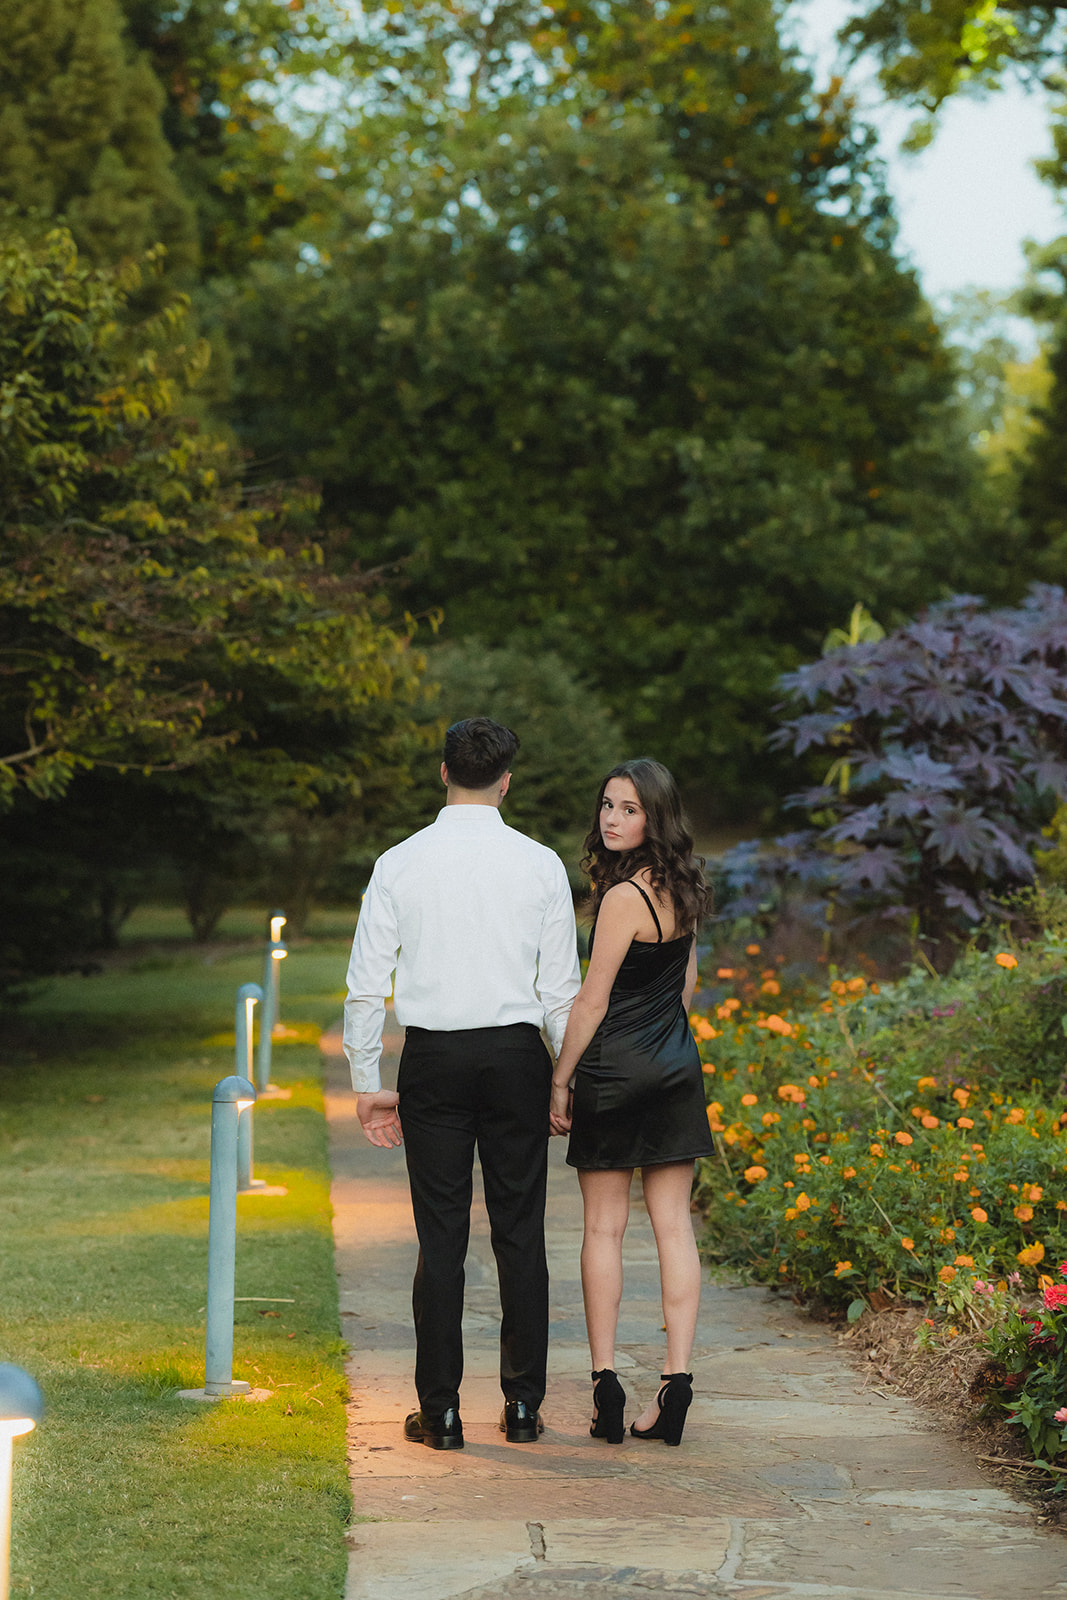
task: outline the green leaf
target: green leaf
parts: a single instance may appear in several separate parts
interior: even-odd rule
[[[849,1305],[847,1315],[847,1319],[850,1324],[857,1322],[868,1308],[867,1303],[863,1298],[856,1298]]]

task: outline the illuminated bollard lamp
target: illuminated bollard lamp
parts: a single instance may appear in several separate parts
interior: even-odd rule
[[[235,1074],[249,1082],[252,1077],[253,1048],[252,1041],[254,1007],[263,1000],[263,992],[258,984],[243,984],[237,991],[235,1007]],[[238,1193],[245,1193],[267,1187],[253,1176],[253,1108],[250,1104],[238,1114]]]
[[[241,1112],[255,1104],[256,1088],[245,1077],[235,1075],[222,1079],[215,1087],[212,1105],[211,1154],[208,1248],[208,1281],[206,1315],[205,1380],[203,1389],[179,1390],[179,1398],[212,1401],[252,1394],[251,1385],[232,1377],[236,1236],[236,1208],[238,1185],[238,1128]]]
[[[273,1092],[270,1082],[273,1031],[280,1019],[280,964],[289,952],[279,936],[287,918],[279,912],[271,916],[270,933],[265,956],[259,1022],[259,1041],[256,1062],[256,1084],[260,1096]]]
[[[32,1431],[43,1416],[44,1404],[40,1389],[34,1379],[22,1369],[11,1364],[0,1363],[0,1600],[8,1600],[10,1580],[10,1544],[11,1498],[14,1438]]]

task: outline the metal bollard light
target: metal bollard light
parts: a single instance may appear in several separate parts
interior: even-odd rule
[[[254,1007],[263,999],[263,992],[258,984],[243,984],[237,991],[235,1007],[235,1075],[250,1081],[253,1073],[253,1051],[252,1044]],[[249,1106],[240,1112],[238,1123],[238,1192],[246,1192],[265,1186],[253,1177],[253,1107]]]
[[[32,1430],[42,1418],[44,1410],[43,1396],[35,1380],[21,1368],[3,1362],[0,1366],[0,1600],[8,1600],[10,1581],[10,1540],[13,1439]]]
[[[235,1075],[222,1079],[214,1088],[212,1112],[205,1362],[205,1381],[203,1389],[178,1391],[181,1398],[211,1400],[250,1394],[250,1384],[232,1378],[236,1234],[236,1206],[238,1183],[238,1123],[241,1112],[254,1104],[257,1095],[253,1084],[243,1077]]]
[[[259,1040],[256,1061],[256,1085],[260,1093],[267,1091],[270,1085],[272,1034],[277,1021],[280,998],[280,963],[288,954],[286,946],[279,941],[271,940],[268,944],[265,958],[259,1021]]]

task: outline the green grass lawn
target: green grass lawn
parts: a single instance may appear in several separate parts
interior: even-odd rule
[[[233,1067],[233,1049],[218,1039],[232,1028],[235,988],[260,977],[258,954],[236,951],[207,964],[190,949],[91,977],[56,980],[21,1015],[0,1025],[0,1356],[30,1370],[44,1390],[48,1413],[41,1428],[16,1444],[12,1595],[67,1600],[173,1597],[177,1600],[335,1600],[343,1591],[349,1493],[346,1468],[344,1395],[318,1051],[311,1043],[276,1046],[273,1076],[293,1097],[258,1108],[255,1127],[256,1175],[289,1188],[286,1198],[239,1199],[236,1287],[236,1310],[234,1375],[272,1392],[270,1400],[199,1406],[175,1399],[174,1390],[202,1384],[211,1090]],[[339,938],[295,946],[284,966],[282,1021],[325,1024],[338,1014],[348,942]]]

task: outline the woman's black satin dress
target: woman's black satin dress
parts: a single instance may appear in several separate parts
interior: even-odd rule
[[[573,1088],[572,1123],[566,1162],[581,1170],[622,1169],[690,1160],[712,1153],[700,1059],[682,998],[693,935],[662,943],[632,941],[616,975],[605,1016],[577,1066]]]

